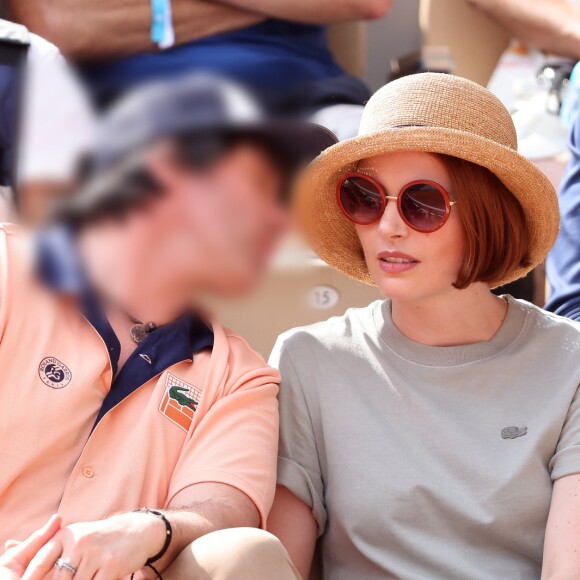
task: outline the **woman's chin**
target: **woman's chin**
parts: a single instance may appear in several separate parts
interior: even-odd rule
[[[404,300],[415,299],[421,294],[418,290],[417,285],[408,281],[387,278],[383,275],[378,279],[375,278],[375,282],[382,295],[391,300]]]
[[[416,301],[430,297],[443,291],[451,288],[451,283],[447,281],[441,283],[441,285],[432,283],[433,281],[426,280],[422,277],[417,277],[389,276],[381,272],[378,276],[373,275],[373,278],[381,294],[387,298],[393,300]]]

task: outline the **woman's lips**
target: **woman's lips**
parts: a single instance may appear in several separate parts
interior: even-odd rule
[[[392,274],[397,274],[409,271],[417,266],[420,262],[412,256],[399,252],[382,252],[378,254],[379,266],[385,273]]]

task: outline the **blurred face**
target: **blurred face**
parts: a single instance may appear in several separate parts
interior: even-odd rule
[[[370,274],[381,291],[386,297],[399,300],[419,300],[454,291],[452,285],[455,281],[461,265],[464,245],[464,235],[457,206],[452,207],[448,221],[439,229],[431,233],[421,233],[409,227],[399,214],[396,201],[390,199],[380,220],[369,225],[356,225],[356,230],[362,246]],[[404,186],[416,180],[429,180],[441,185],[449,194],[450,200],[456,200],[456,193],[452,190],[450,178],[442,162],[430,154],[410,152],[383,155],[363,160],[358,165],[358,172],[371,176],[383,186],[388,196],[397,196]]]
[[[286,210],[280,202],[281,176],[267,155],[259,148],[249,144],[241,144],[230,150],[208,170],[195,172],[181,167],[175,163],[171,145],[164,143],[152,149],[147,156],[148,168],[162,186],[163,193],[130,212],[121,220],[107,220],[83,231],[81,245],[90,276],[105,296],[137,318],[162,323],[174,318],[193,303],[194,293],[205,292],[225,296],[237,295],[250,290],[259,279],[278,240],[285,228],[287,220]]]
[[[220,295],[235,295],[251,289],[259,279],[286,225],[286,211],[280,200],[282,177],[276,166],[262,149],[249,143],[242,143],[233,147],[210,168],[201,172],[193,172],[177,167],[162,157],[153,161],[153,169],[165,186],[166,194],[152,205],[150,219],[160,234],[149,255],[158,255],[157,273],[165,272],[168,279],[178,279],[186,287],[195,282],[196,288]]]

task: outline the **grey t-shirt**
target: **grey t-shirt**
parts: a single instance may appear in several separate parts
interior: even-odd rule
[[[291,331],[281,336],[269,361],[282,372],[280,397],[281,429],[278,481],[310,506],[319,528],[325,578],[335,580],[399,578],[407,580],[446,579],[540,579],[543,544],[554,479],[580,472],[580,325],[509,297],[506,320],[491,341],[456,347],[434,347],[415,343],[403,335],[391,321],[390,301],[378,302],[317,325]]]

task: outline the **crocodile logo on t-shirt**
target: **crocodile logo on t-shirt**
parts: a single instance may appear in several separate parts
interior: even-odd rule
[[[504,428],[501,432],[502,439],[514,439],[523,436],[527,434],[527,426],[521,427],[513,426]]]

